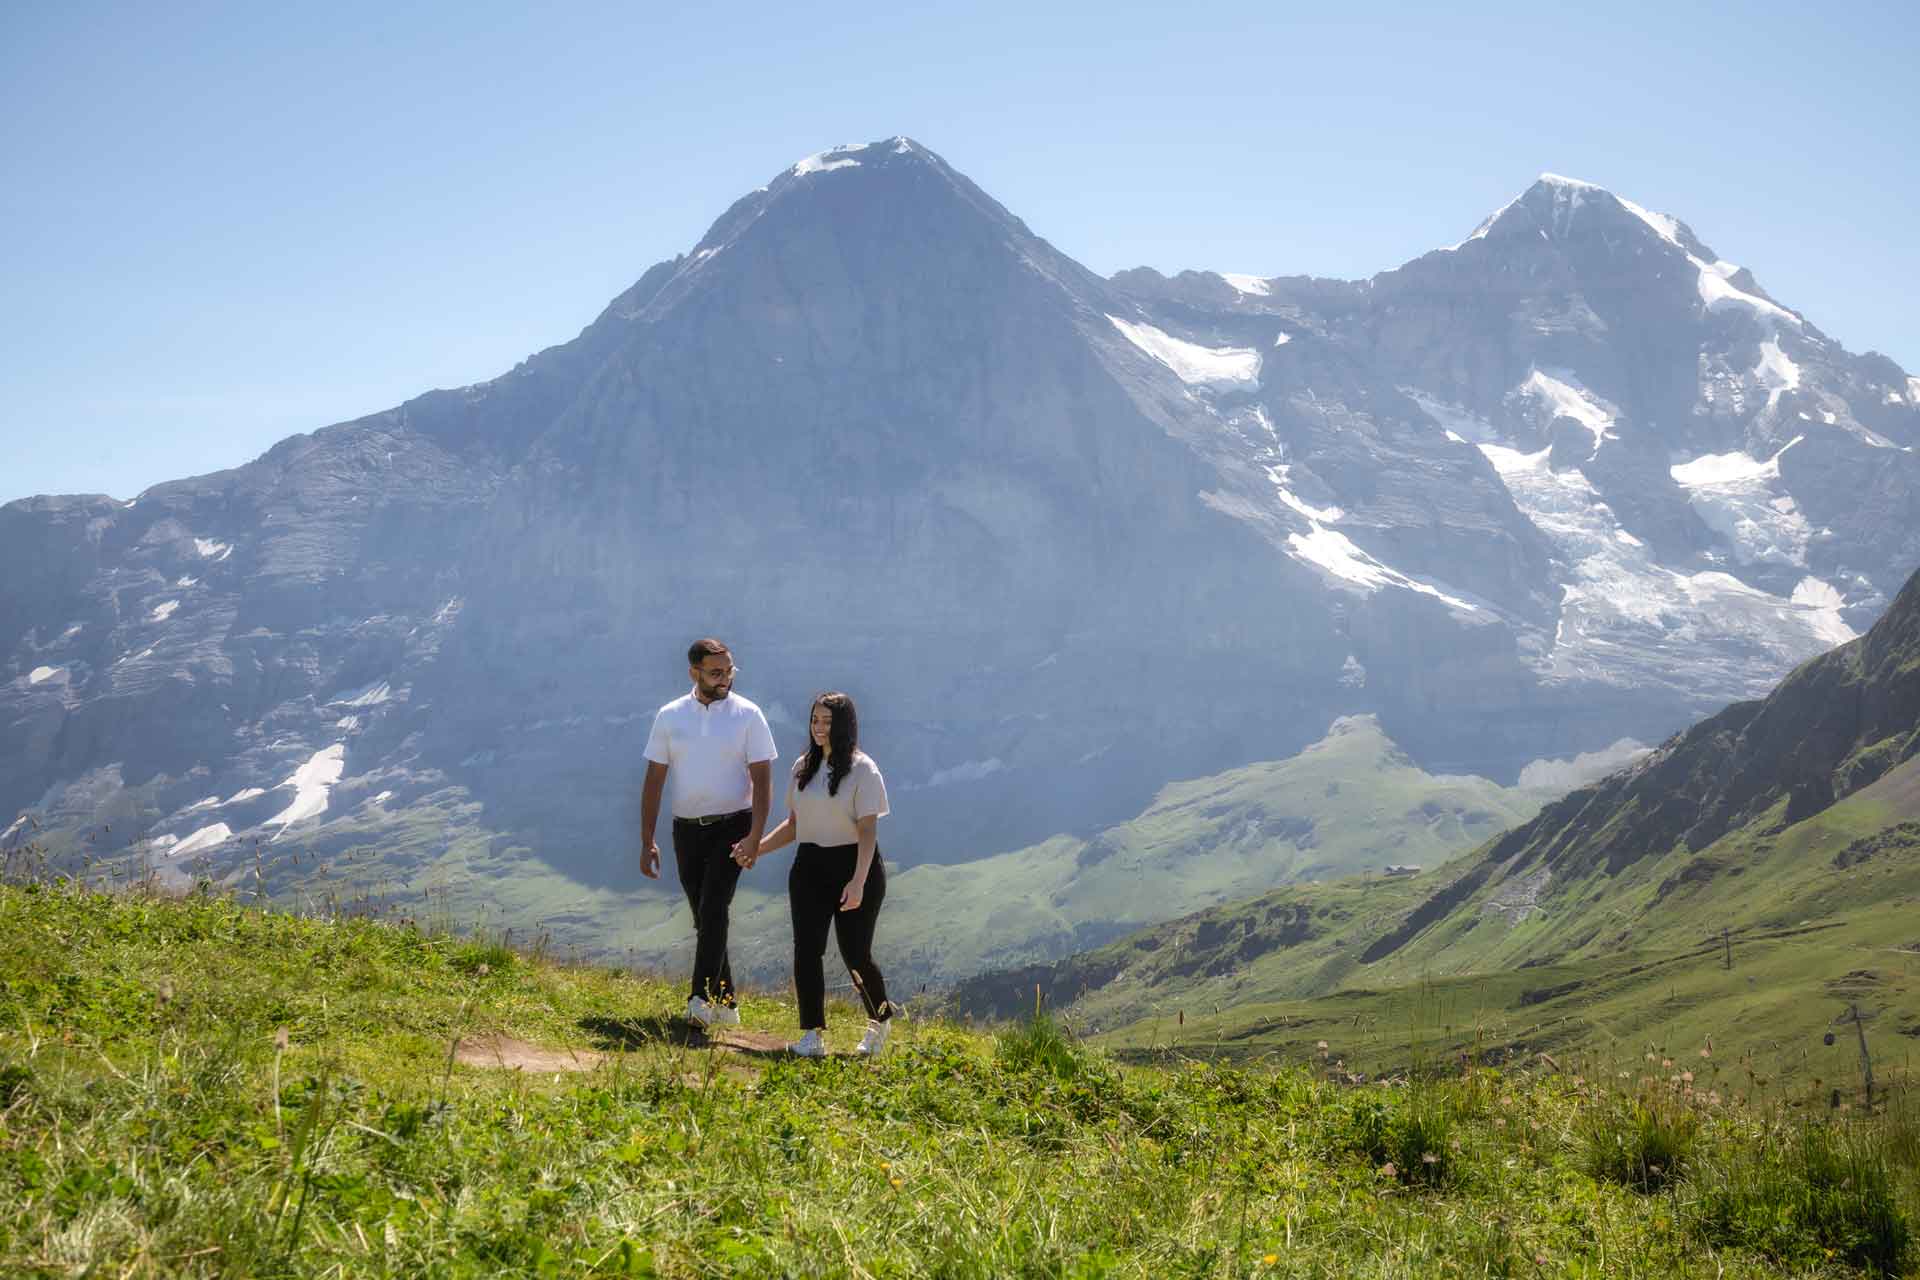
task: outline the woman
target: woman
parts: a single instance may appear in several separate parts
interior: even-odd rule
[[[885,895],[886,878],[877,844],[877,820],[889,812],[884,780],[874,760],[858,750],[857,710],[845,692],[826,692],[815,697],[810,712],[810,745],[794,766],[787,793],[788,816],[759,842],[756,859],[799,839],[788,881],[794,936],[795,983],[803,1038],[789,1049],[798,1056],[824,1057],[825,991],[823,955],[830,926],[870,1017],[856,1054],[877,1055],[885,1044],[894,1010],[886,997],[884,979],[870,956],[875,923]]]

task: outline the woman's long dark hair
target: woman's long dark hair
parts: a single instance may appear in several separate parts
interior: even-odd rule
[[[853,700],[845,692],[829,691],[817,695],[809,707],[808,750],[795,765],[797,788],[803,791],[819,770],[824,754],[828,765],[828,794],[836,796],[838,787],[850,769],[858,741],[857,711]],[[811,725],[813,710],[822,706],[828,708],[832,717],[829,732],[829,750],[825,752],[812,738]]]

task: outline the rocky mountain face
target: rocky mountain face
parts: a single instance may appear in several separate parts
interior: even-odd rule
[[[724,635],[790,751],[813,690],[850,689],[895,794],[887,850],[898,863],[963,861],[1137,814],[1164,781],[1292,755],[1340,715],[1369,714],[1426,769],[1513,779],[1529,761],[1667,734],[1864,628],[1920,558],[1915,492],[1920,385],[1883,357],[1849,355],[1675,222],[1585,184],[1545,177],[1463,243],[1364,282],[1087,272],[916,142],[895,139],[813,155],[732,206],[691,253],[652,267],[581,334],[495,379],[285,441],[244,468],[156,486],[132,500],[48,496],[0,507],[0,819],[70,851],[140,839],[166,871],[229,874],[257,844],[380,851],[389,878],[547,875],[588,889],[632,884],[638,750],[653,708],[684,689],[684,645],[702,632]]]

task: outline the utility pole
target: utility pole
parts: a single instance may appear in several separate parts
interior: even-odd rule
[[[1864,1022],[1858,1010],[1857,1004],[1850,1003],[1846,1015],[1836,1020],[1842,1022],[1853,1022],[1857,1034],[1861,1066],[1865,1086],[1867,1106],[1871,1112],[1874,1096],[1874,1081],[1870,1056],[1864,1033]]]

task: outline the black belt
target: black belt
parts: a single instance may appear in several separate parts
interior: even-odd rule
[[[726,822],[751,815],[751,809],[742,809],[730,813],[687,818],[675,817],[673,821],[675,825],[692,825],[704,827]]]

